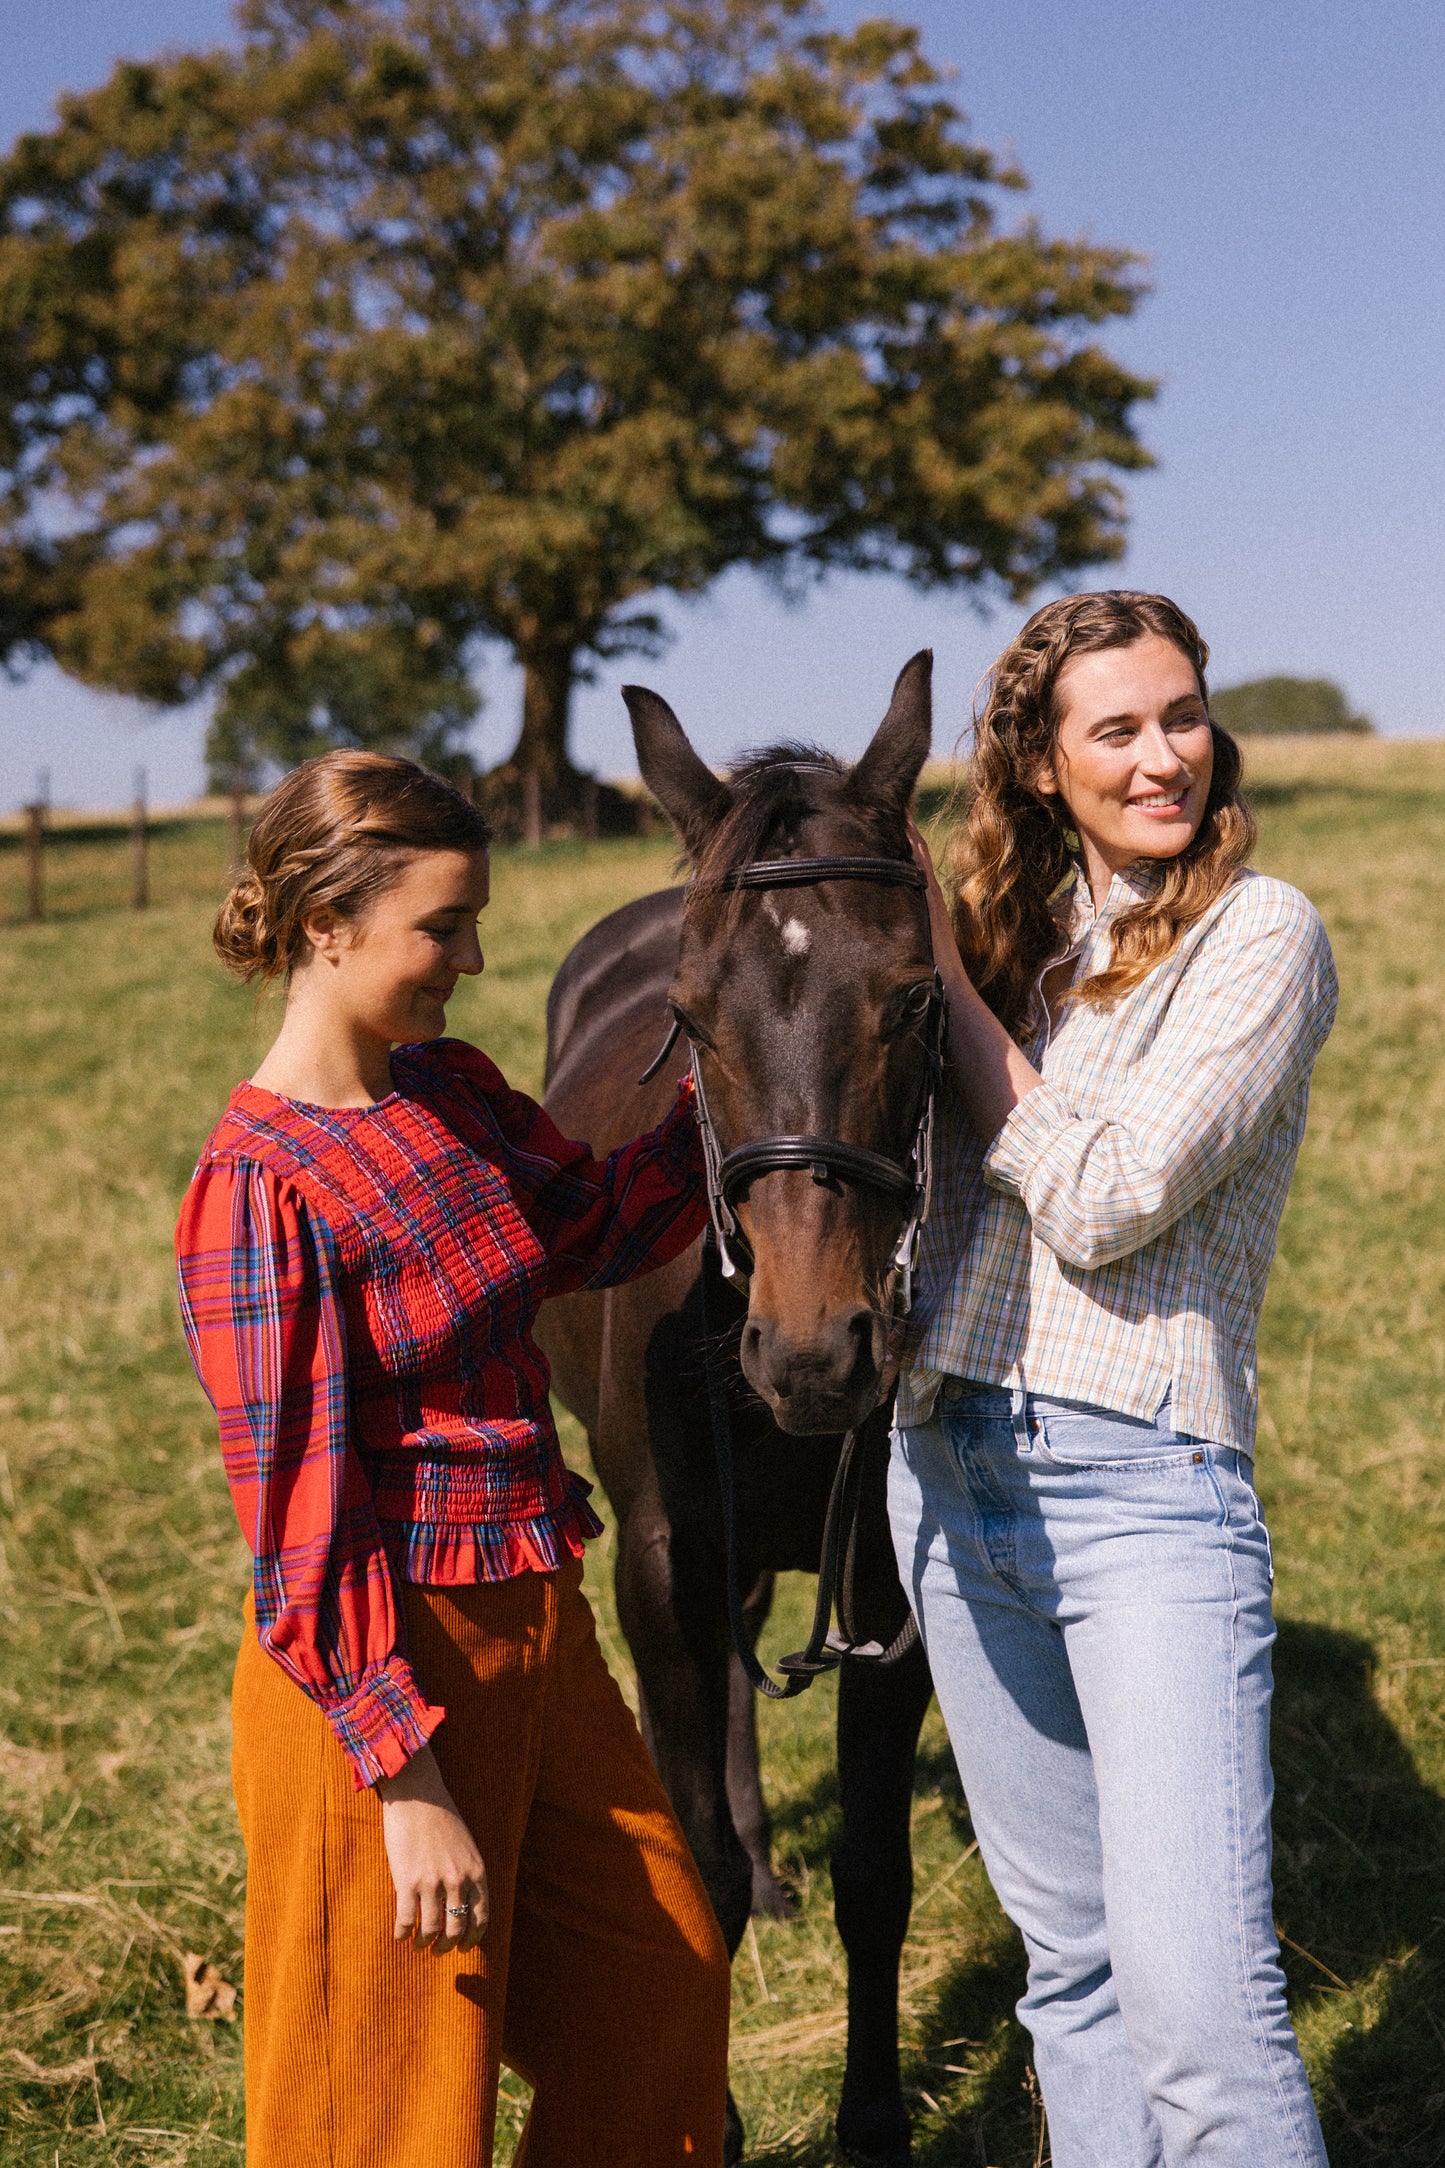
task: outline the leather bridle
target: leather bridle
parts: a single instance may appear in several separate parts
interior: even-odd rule
[[[935,1107],[942,1076],[946,1007],[941,977],[935,967],[922,1022],[927,1068],[923,1099],[906,1163],[840,1139],[808,1134],[776,1134],[749,1140],[724,1155],[710,1111],[696,1043],[689,1041],[712,1230],[722,1275],[727,1280],[745,1279],[753,1261],[734,1207],[753,1181],[773,1171],[806,1170],[823,1186],[845,1181],[897,1198],[907,1206],[907,1221],[890,1260],[889,1321],[911,1309],[919,1245],[930,1202]],[[707,1305],[708,1262],[704,1259],[702,1277],[704,1359],[726,1538],[726,1594],[734,1646],[753,1687],[773,1699],[792,1698],[847,1655],[891,1664],[918,1639],[913,1612],[888,1648],[859,1640],[853,1618],[853,1586],[861,1492],[855,1429],[846,1433],[827,1507],[813,1625],[806,1648],[778,1661],[786,1682],[774,1682],[759,1662],[746,1627],[737,1583],[732,1435],[727,1393]],[[912,860],[849,855],[765,860],[729,869],[707,886],[707,893],[779,889],[847,879],[926,891],[926,877]],[[675,1012],[670,1031],[639,1083],[656,1076],[686,1026]],[[840,1630],[830,1630],[835,1606]]]
[[[918,1247],[930,1200],[934,1115],[942,1065],[945,1007],[941,978],[935,969],[921,1026],[928,1071],[923,1100],[906,1164],[865,1147],[814,1134],[775,1134],[752,1139],[723,1154],[708,1101],[697,1046],[690,1041],[692,1071],[705,1158],[708,1200],[723,1277],[746,1278],[752,1260],[734,1207],[755,1179],[772,1171],[807,1170],[820,1185],[846,1181],[901,1199],[908,1207],[907,1220],[889,1265],[897,1275],[892,1314],[906,1314],[911,1308]],[[841,879],[926,890],[925,876],[912,861],[849,855],[760,861],[725,871],[710,887],[714,893],[794,887]],[[676,1014],[665,1042],[639,1082],[649,1081],[660,1069],[685,1027]]]

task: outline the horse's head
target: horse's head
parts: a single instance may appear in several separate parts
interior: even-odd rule
[[[832,1139],[907,1167],[929,1082],[928,1027],[933,968],[925,902],[917,887],[853,878],[810,878],[804,885],[737,889],[721,885],[730,870],[772,860],[830,858],[908,860],[905,817],[931,736],[931,655],[925,650],[903,668],[884,722],[853,769],[814,749],[787,744],[747,757],[724,783],[700,760],[668,704],[644,688],[625,688],[641,774],[676,826],[695,868],[671,1001],[694,1047],[723,1154],[760,1138]],[[736,1192],[734,1209],[753,1265],[740,1355],[744,1372],[783,1430],[793,1433],[833,1433],[860,1422],[877,1402],[886,1347],[894,1255],[911,1208],[901,1189],[816,1162],[755,1173]]]

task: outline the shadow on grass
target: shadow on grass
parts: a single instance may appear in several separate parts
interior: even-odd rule
[[[1330,1629],[1285,1620],[1277,1647],[1273,1748],[1276,1777],[1276,1904],[1293,2009],[1305,2040],[1332,2168],[1440,2168],[1445,2161],[1445,1801],[1420,1780],[1406,1747],[1375,1696],[1373,1652],[1364,1640]],[[1022,1947],[1003,1922],[969,1950],[941,1985],[904,2076],[917,2113],[914,2168],[1035,2168],[1040,2134],[1027,2035],[1012,2013],[1025,1981]],[[839,2158],[828,2139],[753,2155],[760,2168],[829,2168]],[[920,1757],[920,1783],[937,1785],[965,1829],[967,1813],[945,1748]],[[821,1780],[806,1810],[828,1825],[828,1781]]]
[[[1253,780],[1246,774],[1242,795],[1256,811],[1292,808],[1303,803],[1332,798],[1347,797],[1357,800],[1362,793],[1349,783],[1327,779]]]
[[[769,1808],[775,1859],[785,1867],[790,1861],[804,1862],[810,1871],[826,1867],[841,1830],[841,1806],[837,1769],[830,1737],[829,1758],[810,1783],[792,1789],[782,1798],[771,1792]],[[915,1795],[937,1793],[942,1799],[956,1838],[962,1845],[972,1841],[973,1829],[951,1751],[945,1741],[935,1745],[920,1744],[915,1767]]]
[[[1247,768],[1242,794],[1257,813],[1308,807],[1329,807],[1332,817],[1338,816],[1339,801],[1346,801],[1356,814],[1388,815],[1395,808],[1408,812],[1418,809],[1419,795],[1405,784],[1379,780],[1364,784],[1346,779],[1319,776],[1290,779],[1250,779]]]
[[[1445,2160],[1445,1908],[1445,1800],[1420,1781],[1410,1755],[1374,1694],[1373,1653],[1363,1640],[1324,1627],[1284,1622],[1277,1647],[1273,1754],[1276,1777],[1276,1914],[1283,1932],[1292,2003],[1307,2041],[1321,2028],[1325,2050],[1310,2057],[1332,2168],[1390,2163],[1392,2168],[1435,2168]]]

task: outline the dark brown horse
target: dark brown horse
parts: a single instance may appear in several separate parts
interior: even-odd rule
[[[758,1783],[753,1701],[728,1643],[722,1504],[712,1453],[703,1354],[705,1324],[729,1366],[735,1469],[738,1583],[757,1631],[777,1569],[818,1570],[824,1513],[844,1431],[860,1425],[864,1460],[857,1571],[859,1634],[890,1642],[907,1615],[885,1522],[887,1424],[879,1400],[905,1203],[881,1190],[804,1166],[759,1173],[735,1208],[752,1268],[746,1298],[722,1278],[711,1245],[632,1285],[548,1305],[541,1326],[558,1393],[584,1426],[618,1526],[617,1601],[638,1674],[646,1735],[733,1951],[752,1908],[781,1910]],[[916,888],[841,877],[741,893],[718,884],[724,871],[770,859],[835,857],[907,860],[906,811],[930,741],[929,655],[905,666],[883,725],[852,770],[814,749],[787,745],[749,758],[723,783],[698,759],[668,705],[644,689],[626,691],[642,776],[677,827],[696,872],[691,890],[648,895],[596,925],[563,962],[549,1000],[547,1105],[564,1130],[605,1149],[660,1119],[688,1057],[683,1044],[651,1083],[638,1085],[673,1012],[696,1053],[723,1151],[760,1136],[814,1135],[907,1163],[928,1082],[925,1031],[933,968],[924,902]],[[911,2145],[897,2068],[897,1982],[912,1892],[909,1818],[916,1740],[932,1687],[920,1648],[885,1669],[851,1658],[842,1664],[837,1715],[842,1834],[831,1861],[837,1923],[849,1959],[849,2052],[836,2129],[843,2146],[880,2168],[907,2162]],[[729,2159],[741,2157],[742,2132],[732,2117]]]

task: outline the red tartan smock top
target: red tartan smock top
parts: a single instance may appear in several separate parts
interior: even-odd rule
[[[548,1401],[549,1370],[530,1329],[546,1296],[625,1282],[677,1256],[700,1232],[706,1216],[700,1144],[687,1080],[662,1126],[597,1162],[472,1046],[446,1039],[395,1052],[392,1093],[368,1108],[308,1107],[243,1082],[206,1145],[179,1214],[177,1249],[183,1323],[197,1373],[216,1410],[232,1499],[254,1558],[255,1615],[261,1644],[324,1711],[362,1787],[398,1771],[445,1717],[423,1699],[406,1658],[396,1583],[465,1584],[555,1567],[600,1529],[582,1482],[565,1468]]]

